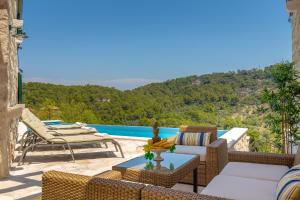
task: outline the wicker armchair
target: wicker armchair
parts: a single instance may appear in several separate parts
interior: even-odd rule
[[[50,171],[43,174],[42,183],[42,195],[40,199],[45,200],[116,200],[120,199],[141,200],[226,200],[228,199],[204,195],[178,191],[161,187],[148,185],[137,183],[119,180],[121,177],[119,172],[113,171],[107,171],[96,176],[92,177],[55,171]]]
[[[210,140],[210,144],[207,146],[206,151],[206,157],[205,161],[201,161],[198,167],[198,185],[202,186],[206,186],[212,179],[214,177],[219,174],[219,173],[224,167],[227,164],[228,160],[228,154],[227,143],[225,139],[218,139],[217,136],[217,128],[215,127],[210,127],[190,126],[181,126],[180,128],[180,132],[188,132],[192,133],[203,132],[209,132],[211,133]],[[184,178],[181,182],[184,183],[192,184],[193,182],[192,183],[193,177],[191,172],[189,175]]]

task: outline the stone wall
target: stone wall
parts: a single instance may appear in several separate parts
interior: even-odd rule
[[[250,149],[250,139],[248,135],[247,134],[248,129],[246,128],[240,128],[236,127],[231,129],[219,138],[226,139],[228,147],[228,150],[231,151],[235,150],[236,151],[249,151]]]
[[[250,151],[250,137],[246,134],[244,134],[233,146],[229,148],[229,151]]]
[[[8,57],[9,61],[8,66],[8,105],[9,107],[13,107],[17,105],[18,101],[18,73],[19,69],[18,58],[17,52],[18,54],[18,47],[14,36],[13,38],[10,33],[8,42],[9,50]],[[9,134],[10,138],[9,159],[11,162],[14,158],[14,152],[17,135],[18,120],[17,116],[12,116],[7,120],[9,120],[8,125],[9,123]],[[9,10],[10,20],[15,19],[16,19],[17,11],[17,2],[16,0],[12,0],[11,2],[11,6],[9,6]]]
[[[294,63],[295,61],[296,68],[300,73],[300,11],[294,11],[292,17],[291,16],[292,30],[292,57]]]
[[[14,158],[14,153],[15,143],[17,135],[17,127],[18,119],[21,113],[22,108],[23,107],[17,104],[18,76],[18,61],[17,52],[18,52],[16,40],[10,28],[13,19],[16,19],[17,11],[17,0],[0,0],[0,178],[5,177],[9,175],[9,169],[11,162]]]

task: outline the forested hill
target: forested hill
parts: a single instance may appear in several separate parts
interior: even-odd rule
[[[192,76],[175,79],[160,83],[155,83],[140,87],[133,90],[122,91],[112,88],[91,85],[79,86],[69,86],[39,83],[24,83],[24,99],[26,106],[30,108],[42,119],[61,119],[67,122],[74,122],[79,121],[88,123],[107,124],[146,125],[151,125],[155,120],[159,120],[160,124],[164,126],[176,127],[182,124],[205,125],[216,125],[227,128],[241,123],[245,125],[254,125],[259,122],[255,114],[255,107],[258,103],[261,90],[265,87],[272,87],[272,82],[270,78],[270,66],[264,69],[240,70],[236,72],[216,73],[198,76]]]

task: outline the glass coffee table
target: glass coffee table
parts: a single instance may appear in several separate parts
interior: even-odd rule
[[[122,174],[123,179],[130,181],[138,182],[155,185],[171,188],[172,187],[190,173],[193,172],[193,191],[197,193],[197,176],[197,168],[200,162],[200,158],[199,155],[178,154],[174,153],[162,153],[161,156],[164,160],[160,161],[150,161],[145,159],[144,156],[138,157],[119,164],[112,167],[113,170],[120,171]]]

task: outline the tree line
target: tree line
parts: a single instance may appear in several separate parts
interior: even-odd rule
[[[135,125],[146,126],[151,125],[158,120],[161,126],[170,127],[177,127],[184,124],[189,125],[217,126],[221,129],[229,129],[233,127],[245,127],[249,128],[249,134],[251,138],[251,146],[254,151],[276,151],[277,148],[267,143],[275,138],[262,120],[263,116],[257,109],[261,104],[261,95],[265,88],[271,89],[276,86],[272,77],[272,69],[274,66],[267,67],[258,69],[232,71],[221,73],[216,73],[172,79],[161,83],[153,83],[131,90],[122,91],[114,88],[91,85],[85,85],[69,86],[44,83],[24,83],[23,86],[25,104],[36,114],[42,119],[60,119],[66,122],[76,122],[78,121],[93,124],[130,125]]]

